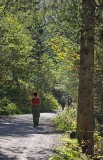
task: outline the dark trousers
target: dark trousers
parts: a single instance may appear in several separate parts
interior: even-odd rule
[[[65,102],[63,102],[61,103],[62,109],[63,111],[65,107]]]
[[[34,127],[38,125],[39,121],[40,113],[40,107],[38,106],[32,106],[33,121]]]

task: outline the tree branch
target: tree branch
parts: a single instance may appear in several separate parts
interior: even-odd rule
[[[103,49],[103,46],[102,46],[99,44],[95,42],[95,46],[96,45],[101,48]]]

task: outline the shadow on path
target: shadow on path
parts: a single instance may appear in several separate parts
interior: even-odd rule
[[[40,126],[36,127],[38,128],[33,128],[32,121],[32,115],[19,115],[14,116],[5,116],[1,118],[0,119],[0,136],[12,136],[17,137],[24,136],[22,137],[27,136],[29,136],[31,134],[53,134],[57,133],[54,128],[54,127],[50,121],[50,120],[42,118],[40,118]]]

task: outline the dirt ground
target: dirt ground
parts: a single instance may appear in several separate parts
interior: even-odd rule
[[[37,128],[33,128],[32,116],[31,114],[25,115],[19,115],[3,117],[0,117],[0,160],[48,160],[49,158],[54,152],[55,147],[60,145],[61,144],[60,137],[62,137],[62,134],[55,131],[55,129],[52,123],[52,118],[57,115],[54,113],[41,113],[40,120],[40,124]]]

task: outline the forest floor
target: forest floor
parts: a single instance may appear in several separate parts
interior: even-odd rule
[[[55,115],[56,117],[56,113],[41,113],[40,118],[40,124],[37,128],[33,128],[32,116],[31,114],[25,115],[17,115],[0,117],[0,160],[48,160],[49,158],[54,152],[55,147],[59,146],[62,143],[60,139],[63,136],[62,133],[60,133],[56,132],[54,127],[52,123],[52,119]]]

